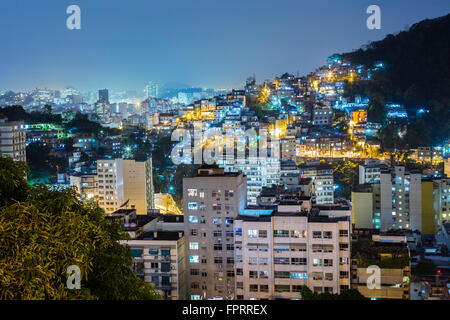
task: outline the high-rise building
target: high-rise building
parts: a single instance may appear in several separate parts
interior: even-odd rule
[[[159,98],[159,84],[151,81],[147,84],[146,89],[146,94],[148,99],[151,98]]]
[[[300,167],[302,176],[313,179],[313,200],[318,204],[330,204],[334,203],[334,188],[333,167],[326,165],[306,165]]]
[[[25,127],[24,122],[20,121],[10,122],[5,119],[0,119],[0,157],[9,157],[16,161],[22,161],[26,162],[26,131]]]
[[[196,176],[183,179],[184,216],[187,259],[187,283],[188,299],[195,300],[214,298],[219,296],[226,300],[234,297],[235,286],[234,271],[234,238],[233,221],[246,206],[246,197],[247,187],[246,176],[241,172],[224,172],[224,169],[216,166],[202,166],[197,172]]]
[[[111,112],[109,98],[109,94],[108,89],[100,89],[99,92],[98,96],[99,96],[98,100],[95,104],[95,111],[97,115],[103,118],[109,118]]]
[[[391,229],[402,229],[417,230],[422,233],[429,234],[433,233],[434,226],[433,201],[434,197],[433,184],[431,181],[422,180],[422,175],[420,171],[416,170],[406,171],[404,166],[395,166],[395,167],[383,169],[379,172],[379,182],[362,185],[357,190],[353,190],[352,195],[352,201],[353,207],[352,211],[353,219],[356,228],[367,228],[371,220],[372,224],[372,228],[387,231]]]
[[[137,214],[147,214],[148,210],[154,208],[153,193],[152,163],[151,159],[144,161],[140,161],[120,159],[97,160],[98,192],[99,206],[104,209],[108,215],[122,207],[136,209]]]
[[[350,245],[351,223],[349,216],[331,217],[324,215],[312,214],[303,208],[299,201],[280,202],[277,209],[267,209],[261,208],[247,209],[235,221],[235,255],[236,299],[301,299],[301,286],[307,286],[315,292],[340,293],[342,289],[350,289]]]

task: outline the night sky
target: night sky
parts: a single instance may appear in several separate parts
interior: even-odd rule
[[[247,77],[255,73],[258,82],[286,72],[303,75],[324,64],[327,57],[335,52],[344,52],[356,49],[370,41],[383,39],[386,34],[396,33],[421,20],[442,16],[450,12],[450,0],[389,0],[385,1],[345,0],[230,0],[226,1],[210,0],[126,0],[0,0],[0,90],[23,90],[38,87],[62,89],[70,85],[83,90],[103,88],[118,89],[142,89],[149,80],[163,83],[174,81],[196,86],[220,88],[241,87]],[[81,6],[82,30],[67,30],[66,25],[66,9],[71,3]],[[373,3],[381,7],[382,30],[368,30],[366,26],[366,8]]]

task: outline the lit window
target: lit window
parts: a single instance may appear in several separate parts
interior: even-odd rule
[[[190,215],[188,219],[190,223],[198,223],[198,216],[197,216],[192,215],[191,217]]]
[[[199,263],[199,255],[191,255],[189,260],[191,264],[192,263]]]
[[[189,247],[190,250],[198,250],[199,247],[198,242],[190,242]]]
[[[251,238],[256,238],[258,235],[258,230],[248,230],[248,237]]]
[[[189,202],[188,205],[188,209],[191,210],[197,210],[198,208],[198,204],[195,202]]]
[[[197,189],[188,189],[188,196],[193,197],[197,196]]]

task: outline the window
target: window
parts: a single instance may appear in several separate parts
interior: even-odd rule
[[[312,276],[313,280],[323,280],[323,273],[321,272],[313,272],[311,276]]]
[[[334,280],[333,279],[333,273],[325,273],[325,280],[330,281]]]
[[[213,190],[211,195],[213,199],[214,198],[220,198],[221,196],[221,191],[219,190]]]
[[[234,244],[226,244],[226,250],[229,251],[233,251],[234,249]]]
[[[275,292],[290,292],[290,285],[275,285]]]
[[[198,242],[190,242],[189,245],[189,249],[192,250],[198,250],[199,246],[198,247]]]
[[[233,224],[233,220],[234,222],[233,218],[226,218],[225,221],[226,224],[229,225]]]
[[[199,283],[197,282],[192,282],[191,285],[191,289],[198,289],[199,287]]]
[[[199,263],[199,255],[191,255],[189,260],[191,264],[192,263]]]
[[[198,230],[196,229],[191,229],[190,233],[192,237],[193,236],[197,236],[198,234]]]
[[[217,224],[215,225],[220,224],[222,223],[222,219],[220,218],[214,218],[213,220],[213,224]]]
[[[313,238],[322,238],[322,232],[320,231],[313,231]]]
[[[232,190],[225,190],[225,197],[230,198],[228,197],[233,197],[234,195],[234,191]]]
[[[345,279],[349,278],[349,275],[348,271],[340,271],[340,278],[344,278]]]
[[[257,278],[258,276],[258,271],[249,271],[249,278]]]
[[[299,272],[291,272],[291,278],[294,279],[307,279],[307,273]]]
[[[222,209],[221,204],[214,203],[212,206],[212,210],[217,211],[223,210]]]
[[[251,238],[256,238],[258,233],[258,231],[256,230],[248,230],[248,237]]]
[[[222,249],[222,244],[219,244],[215,243],[214,246],[214,251],[221,251]]]
[[[324,266],[329,267],[333,266],[333,260],[331,259],[324,259]]]
[[[267,230],[259,230],[258,232],[258,236],[261,238],[267,238]]]
[[[199,269],[191,269],[190,271],[190,275],[195,275],[193,276],[198,275],[200,274]]]
[[[348,237],[348,230],[339,230],[339,236],[342,237]]]
[[[296,238],[304,238],[306,235],[306,231],[304,230],[291,230],[291,237]]]
[[[274,237],[289,237],[289,230],[274,230]]]
[[[213,231],[213,237],[222,237],[222,231],[220,230],[217,230]]]
[[[191,210],[196,210],[198,209],[198,205],[197,202],[189,202],[188,205],[188,209]]]
[[[249,291],[252,292],[258,292],[258,285],[249,285]]]
[[[257,265],[257,257],[250,257],[249,260],[249,265]]]
[[[228,270],[227,273],[227,277],[234,277],[235,275],[234,270]]]
[[[269,286],[267,285],[260,285],[260,292],[268,292],[269,290]]]
[[[274,273],[274,277],[277,278],[290,278],[290,272],[288,271],[275,271]]]
[[[192,215],[188,217],[189,224],[190,223],[198,223],[198,216]]]
[[[243,269],[239,268],[237,269],[236,270],[236,275],[241,276],[243,275]]]
[[[200,298],[200,295],[191,295],[190,298],[191,296],[191,300],[200,300],[201,296]]]
[[[289,258],[282,258],[276,257],[278,258],[274,258],[274,264],[282,264],[286,265],[289,264]]]
[[[191,197],[196,197],[197,195],[197,189],[189,189],[187,190],[188,192],[188,196]]]
[[[236,236],[242,236],[242,228],[236,228],[236,231],[235,229]]]
[[[227,264],[234,264],[234,257],[227,257]]]
[[[217,264],[222,264],[223,262],[223,261],[222,257],[214,257],[214,263]]]
[[[325,231],[324,234],[324,238],[327,239],[332,239],[332,232],[330,231]]]
[[[269,274],[268,271],[259,271],[259,278],[265,279],[268,278]]]
[[[314,258],[313,261],[313,266],[322,266],[322,259]]]
[[[301,292],[302,286],[300,285],[293,285],[292,288],[292,292]]]
[[[307,258],[291,258],[291,264],[294,265],[306,265],[307,263]]]
[[[204,192],[200,192],[199,195],[200,198],[204,198]]]
[[[348,259],[350,258],[345,257],[341,257],[340,260],[340,265],[344,265],[348,264]]]
[[[232,231],[226,231],[226,237],[228,237],[233,238],[234,236],[234,232]]]
[[[340,243],[339,246],[340,250],[343,251],[348,251],[349,245],[346,243]]]
[[[259,264],[262,265],[268,265],[268,258],[260,258],[259,260]]]

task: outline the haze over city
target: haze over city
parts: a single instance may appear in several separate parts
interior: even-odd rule
[[[114,0],[84,1],[43,1],[3,0],[0,15],[0,36],[4,45],[0,53],[0,64],[1,68],[0,89],[17,91],[44,87],[62,89],[71,85],[83,91],[105,87],[115,90],[128,89],[142,89],[149,80],[160,83],[177,82],[196,87],[227,88],[240,88],[249,75],[255,74],[259,82],[286,72],[305,75],[324,63],[329,54],[353,51],[370,41],[379,40],[389,33],[397,33],[419,20],[435,18],[450,9],[450,3],[444,0],[420,1],[374,1],[380,6],[382,14],[382,26],[380,30],[370,30],[366,28],[366,9],[373,1],[280,1],[228,1],[224,2],[200,0],[192,1],[146,1],[138,0],[127,2]],[[65,23],[68,16],[65,9],[73,3],[81,7],[82,30],[68,30]]]

